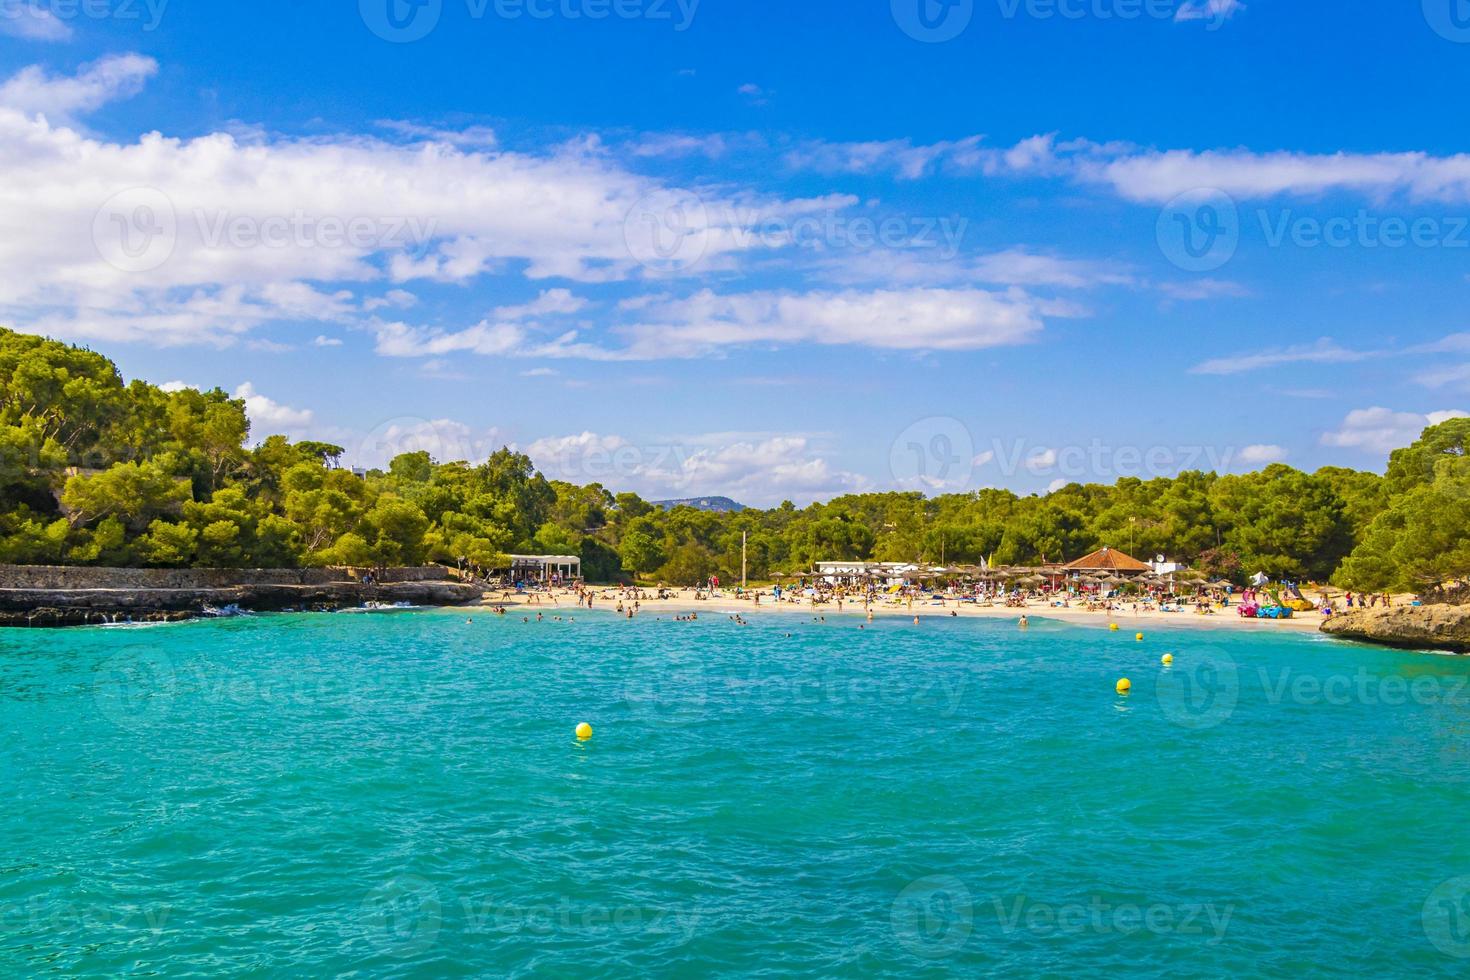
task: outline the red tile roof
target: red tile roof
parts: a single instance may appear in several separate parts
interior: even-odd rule
[[[1100,550],[1070,563],[1065,566],[1067,570],[1100,570],[1130,572],[1144,572],[1150,570],[1150,566],[1120,551],[1105,547]]]

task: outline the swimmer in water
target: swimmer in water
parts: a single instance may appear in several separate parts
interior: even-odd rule
[[[1029,624],[1028,618],[1023,613],[1018,622],[1019,628],[1023,629],[1028,628]]]

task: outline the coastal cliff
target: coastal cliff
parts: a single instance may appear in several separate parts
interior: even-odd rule
[[[19,566],[0,566],[0,626],[44,627],[81,625],[122,620],[160,621],[184,619],[199,615],[208,607],[236,606],[254,611],[349,609],[370,602],[424,605],[463,605],[481,600],[482,588],[452,580],[445,569],[387,569],[370,585],[346,569],[264,570],[157,570]]]
[[[1321,624],[1321,631],[1338,637],[1406,648],[1447,650],[1462,653],[1470,653],[1470,605],[1425,605],[1378,609],[1356,610],[1335,615]]]

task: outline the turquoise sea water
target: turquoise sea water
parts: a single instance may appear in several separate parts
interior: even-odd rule
[[[1470,972],[1470,661],[1341,644],[1310,635],[1152,629],[1146,637],[1038,620],[1023,634],[1010,621],[888,621],[767,615],[742,628],[710,612],[694,624],[581,613],[573,623],[452,612],[270,616],[133,629],[0,632],[0,975],[698,976],[702,975],[1463,976]],[[571,733],[585,719],[597,733],[583,744]],[[1133,680],[1130,697],[1114,694],[1119,676]]]

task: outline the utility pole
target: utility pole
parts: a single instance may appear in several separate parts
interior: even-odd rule
[[[742,531],[742,590],[747,589],[747,553],[748,531]]]

